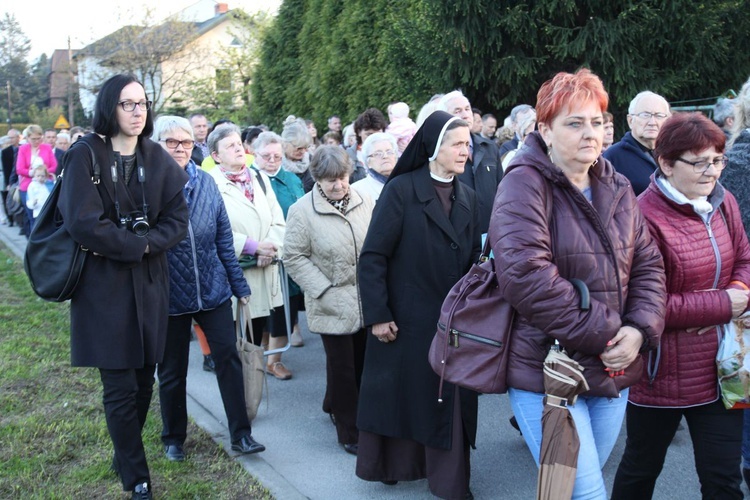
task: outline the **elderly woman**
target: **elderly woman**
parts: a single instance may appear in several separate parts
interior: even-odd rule
[[[27,197],[28,189],[33,177],[33,171],[37,166],[46,166],[48,173],[55,174],[57,167],[57,161],[51,146],[42,141],[44,130],[38,125],[32,124],[25,129],[23,134],[28,143],[21,145],[18,149],[16,163],[16,171],[18,175],[19,191],[22,205],[25,209],[26,220],[23,230],[27,237],[33,225],[34,218],[33,209],[27,206]]]
[[[354,123],[354,130],[356,138],[356,144],[346,148],[347,152],[351,158],[354,170],[350,179],[350,183],[354,183],[367,177],[365,166],[365,159],[362,149],[365,140],[372,134],[385,131],[387,124],[386,120],[381,111],[375,108],[369,108],[359,115]]]
[[[667,279],[667,312],[665,329],[657,351],[645,357],[639,383],[631,389],[627,413],[627,444],[613,486],[613,499],[651,498],[669,446],[683,416],[689,428],[703,498],[742,499],[740,460],[743,412],[724,409],[717,381],[716,358],[722,325],[739,316],[747,309],[750,280],[750,250],[736,199],[717,182],[728,160],[724,155],[725,135],[719,127],[699,112],[673,115],[664,123],[656,140],[655,151],[659,167],[648,188],[639,199],[639,204],[663,256]]]
[[[120,478],[124,489],[132,492],[132,499],[152,499],[150,473],[141,435],[152,397],[155,365],[162,361],[165,349],[169,307],[169,277],[167,250],[184,239],[188,231],[188,212],[182,190],[189,177],[160,146],[149,139],[153,128],[151,105],[142,84],[131,75],[118,74],[105,81],[97,96],[93,124],[95,133],[86,135],[73,145],[64,158],[65,181],[61,185],[58,207],[70,236],[90,251],[70,305],[71,366],[98,368],[103,388],[102,398],[107,426],[114,448],[113,468]],[[99,183],[92,181],[92,154],[100,169]],[[134,215],[148,224],[134,229],[132,222]]]
[[[338,146],[321,146],[316,151],[310,164],[310,171],[315,181],[315,187],[289,209],[287,230],[284,243],[286,264],[289,274],[305,290],[305,304],[310,331],[320,335],[326,353],[327,383],[324,411],[329,411],[335,423],[339,442],[349,454],[357,454],[359,434],[356,426],[357,405],[365,348],[365,335],[357,274],[359,256],[370,221],[373,205],[371,199],[350,189],[349,182],[352,167],[346,152]]]
[[[284,159],[282,164],[282,168],[297,175],[302,181],[305,192],[309,192],[312,188],[314,181],[309,171],[310,154],[307,152],[312,140],[304,120],[299,119],[292,115],[285,120],[281,136],[283,141]]]
[[[627,401],[628,387],[639,379],[642,365],[638,352],[657,346],[664,322],[665,301],[664,274],[661,258],[627,180],[600,156],[604,132],[602,115],[609,101],[600,79],[585,68],[574,74],[560,73],[542,85],[537,96],[538,131],[528,135],[523,149],[514,157],[498,189],[488,235],[494,254],[502,296],[516,309],[507,374],[510,402],[526,443],[538,464],[542,437],[542,416],[545,393],[542,363],[556,340],[582,368],[590,389],[568,407],[576,425],[580,443],[573,498],[606,498],[607,494],[601,471],[618,437]],[[591,292],[590,310],[582,310],[572,279],[583,281]]]
[[[208,145],[211,156],[218,165],[210,173],[217,185],[224,201],[232,229],[234,250],[238,257],[254,257],[252,264],[246,266],[244,273],[252,291],[250,306],[255,345],[260,345],[262,334],[272,310],[283,305],[277,266],[273,261],[280,256],[284,236],[285,224],[283,213],[267,175],[260,171],[248,168],[239,128],[232,124],[224,124],[215,128],[208,137]],[[280,361],[268,367],[269,373],[282,380],[290,379],[292,375]]]
[[[232,231],[224,205],[215,183],[207,173],[199,169],[190,158],[194,143],[193,129],[187,119],[175,116],[162,116],[155,122],[152,140],[159,143],[190,177],[183,189],[189,212],[189,231],[187,237],[168,251],[170,282],[170,311],[164,360],[158,364],[159,391],[163,429],[161,437],[167,459],[175,461],[185,460],[184,447],[187,429],[186,390],[191,325],[194,320],[201,326],[212,352],[217,379],[226,414],[233,450],[242,453],[255,453],[265,450],[251,435],[251,426],[246,413],[241,362],[237,352],[231,299],[233,295],[243,303],[248,303],[250,291],[234,252]]]
[[[602,150],[604,151],[611,146],[614,142],[614,115],[609,112],[603,113],[604,121],[604,130],[605,132],[603,142]]]
[[[263,171],[270,178],[270,183],[286,220],[289,207],[304,195],[303,183],[297,176],[281,167],[283,159],[282,147],[283,139],[278,135],[272,132],[262,132],[253,143],[253,148],[256,153],[254,167]],[[289,315],[294,329],[291,340],[292,346],[299,347],[305,344],[299,332],[298,315],[302,298],[299,287],[293,281],[289,279]],[[283,348],[286,344],[286,316],[283,308],[276,308],[272,315],[268,331],[270,331],[269,348],[273,350]],[[272,366],[281,361],[281,353],[268,355],[268,364]]]
[[[398,152],[398,147],[395,137],[387,133],[378,132],[367,137],[363,144],[362,149],[363,156],[367,170],[367,177],[352,184],[352,187],[360,192],[368,195],[373,201],[377,202],[383,188],[396,163]]]
[[[479,209],[474,193],[458,181],[469,155],[470,132],[467,122],[437,110],[427,118],[398,161],[379,200],[362,253],[359,272],[365,325],[370,326],[357,424],[360,430],[360,443],[356,473],[361,479],[391,483],[428,478],[430,491],[441,498],[464,499],[469,493],[469,446],[474,443],[476,431],[477,394],[445,383],[443,403],[437,401],[439,378],[429,366],[427,355],[434,334],[442,303],[449,290],[477,259],[480,249]]]

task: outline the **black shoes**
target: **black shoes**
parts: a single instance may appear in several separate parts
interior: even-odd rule
[[[131,498],[133,500],[152,500],[152,495],[147,482],[143,483],[139,484],[134,488]]]
[[[265,451],[265,446],[255,441],[252,437],[249,435],[244,437],[239,440],[232,443],[231,448],[234,451],[244,454],[252,454],[260,452]]]
[[[215,372],[215,364],[211,354],[207,355],[204,355],[203,368],[204,371],[211,372]]]
[[[519,433],[522,437],[522,431],[521,431],[516,418],[515,416],[511,416],[509,420],[510,425],[519,432]]]
[[[358,444],[356,443],[352,443],[350,444],[343,444],[343,447],[346,452],[353,455],[357,455],[358,451]]]
[[[164,447],[166,458],[171,461],[181,462],[185,460],[185,456],[183,448],[181,445],[167,445]]]

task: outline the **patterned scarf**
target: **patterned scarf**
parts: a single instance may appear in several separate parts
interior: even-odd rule
[[[327,197],[320,185],[316,183],[319,192],[324,199],[343,215],[346,215],[346,211],[351,198],[349,190],[344,197],[340,200],[333,200]]]
[[[243,166],[242,170],[238,172],[234,172],[227,170],[219,164],[218,166],[227,179],[237,186],[242,189],[246,197],[251,203],[254,202],[253,182],[249,171],[246,166]]]

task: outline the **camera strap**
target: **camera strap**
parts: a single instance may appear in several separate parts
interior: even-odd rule
[[[118,195],[118,187],[120,172],[124,172],[124,168],[122,164],[122,156],[119,151],[113,151],[111,143],[111,139],[107,136],[107,144],[110,155],[111,167],[111,177],[113,185],[114,199],[115,208],[118,221],[122,219],[120,205]],[[147,222],[148,220],[148,212],[149,206],[146,201],[145,192],[145,186],[146,176],[142,161],[137,146],[136,149],[136,174],[141,187],[142,201],[142,211]]]

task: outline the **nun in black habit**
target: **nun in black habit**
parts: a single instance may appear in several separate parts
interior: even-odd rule
[[[469,495],[470,464],[469,447],[474,445],[477,415],[477,393],[446,384],[442,403],[438,402],[439,379],[428,363],[428,351],[435,333],[442,302],[452,286],[467,272],[480,253],[479,209],[474,192],[457,180],[469,156],[469,130],[467,122],[437,110],[428,117],[398,161],[376,206],[360,258],[359,276],[364,320],[369,329],[359,400],[358,425],[360,432],[356,473],[361,479],[391,483],[427,478],[431,492],[440,498],[463,499]]]

